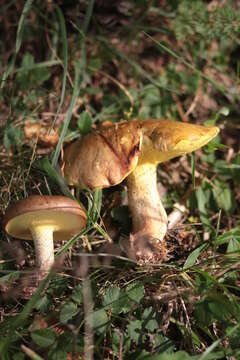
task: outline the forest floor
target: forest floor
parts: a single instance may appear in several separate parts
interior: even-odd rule
[[[240,359],[240,292],[239,288],[240,250],[240,61],[240,1],[182,1],[148,0],[111,2],[99,0],[79,1],[45,1],[19,0],[0,4],[1,33],[0,40],[1,57],[0,128],[0,198],[1,220],[10,205],[31,195],[72,195],[87,208],[87,228],[69,241],[55,243],[56,263],[53,270],[39,284],[36,280],[36,262],[32,242],[11,238],[1,228],[0,251],[0,358],[8,360],[36,359],[60,360],[81,359],[134,359],[139,360]],[[186,155],[161,164],[158,169],[158,186],[164,206],[169,215],[177,202],[184,205],[186,212],[174,228],[168,231],[166,239],[166,259],[140,264],[135,257],[130,257],[126,248],[132,229],[125,182],[101,191],[76,191],[66,185],[61,173],[61,161],[66,145],[106,122],[132,120],[165,119],[197,124],[219,126],[220,132],[214,140],[193,155]]]

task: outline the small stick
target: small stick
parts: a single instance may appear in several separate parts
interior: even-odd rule
[[[174,205],[174,209],[168,216],[168,229],[172,229],[180,222],[187,212],[187,208],[185,206],[178,203],[177,203],[175,204]]]

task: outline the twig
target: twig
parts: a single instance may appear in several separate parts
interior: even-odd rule
[[[176,94],[173,93],[172,95],[174,100],[175,101],[178,112],[183,122],[189,122],[189,120],[187,115],[188,114],[184,112],[180,101],[179,100]]]
[[[83,282],[83,297],[84,319],[85,326],[84,339],[84,359],[87,360],[93,360],[94,358],[93,349],[94,351],[94,345],[93,324],[93,305],[92,296],[91,285],[88,277],[86,277]]]
[[[187,209],[185,206],[178,203],[174,204],[174,209],[168,216],[168,229],[173,229],[181,220],[185,215],[187,213]]]
[[[25,345],[21,345],[21,349],[30,359],[35,360],[43,360],[43,358],[41,357],[36,353],[32,350],[26,346]]]

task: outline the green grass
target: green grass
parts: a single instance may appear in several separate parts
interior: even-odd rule
[[[168,1],[166,5],[160,5],[148,1],[109,3],[102,5],[97,1],[55,4],[23,1],[17,6],[14,1],[0,8],[4,20],[0,40],[1,57],[0,130],[0,204],[2,215],[10,204],[32,194],[61,194],[75,198],[86,210],[88,219],[87,226],[82,232],[68,241],[56,244],[56,268],[36,287],[33,248],[31,242],[21,242],[10,238],[1,229],[0,252],[0,347],[1,359],[73,359],[200,360],[240,358],[239,329],[240,302],[239,283],[240,241],[240,202],[239,193],[240,171],[239,138],[239,28],[240,8],[231,0],[210,10],[204,1]],[[61,172],[61,158],[63,149],[71,141],[87,133],[101,122],[150,118],[165,118],[201,124],[217,124],[221,130],[217,138],[204,148],[193,155],[165,163],[158,169],[158,182],[162,185],[164,206],[170,214],[175,203],[180,202],[187,207],[188,213],[181,223],[167,234],[168,259],[164,262],[141,265],[129,255],[128,242],[131,231],[131,220],[126,201],[125,183],[109,189],[95,191],[72,189],[67,186]],[[43,147],[35,138],[28,140],[24,133],[24,123],[29,120],[57,130],[59,134],[59,142],[53,147]]]

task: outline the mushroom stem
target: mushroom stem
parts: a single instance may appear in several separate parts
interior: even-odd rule
[[[43,272],[49,271],[52,266],[54,262],[54,249],[53,236],[54,226],[46,225],[32,225],[30,229],[33,238],[35,250],[36,252],[36,259],[37,265],[40,271],[45,271]]]
[[[167,230],[167,215],[161,201],[157,187],[157,179],[156,164],[146,163],[142,163],[136,167],[134,171],[128,176],[127,181],[129,205],[132,216],[134,234],[134,238],[143,237],[149,240],[153,240],[156,242],[162,242]]]

